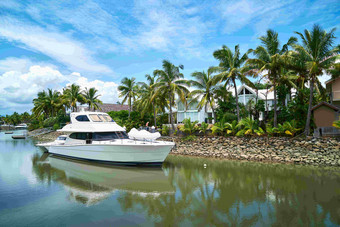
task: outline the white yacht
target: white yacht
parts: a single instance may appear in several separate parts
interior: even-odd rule
[[[161,164],[165,159],[175,144],[172,142],[156,141],[153,133],[147,133],[144,140],[141,135],[129,138],[124,128],[118,125],[108,114],[99,112],[76,112],[70,114],[71,123],[58,130],[59,131],[71,134],[67,136],[65,135],[58,137],[56,141],[48,143],[37,144],[37,146],[45,147],[49,153],[67,157],[106,162],[112,162],[118,164],[134,165],[137,164]]]

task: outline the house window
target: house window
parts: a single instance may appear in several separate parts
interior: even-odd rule
[[[245,94],[252,94],[249,90],[245,88]]]

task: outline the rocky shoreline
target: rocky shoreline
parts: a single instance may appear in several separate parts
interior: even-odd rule
[[[340,140],[333,138],[297,138],[275,137],[198,137],[193,141],[185,141],[180,137],[163,137],[159,140],[175,141],[176,145],[172,150],[170,154],[178,155],[193,156],[223,159],[252,161],[261,162],[290,163],[307,165],[328,166],[335,166],[340,167]],[[31,137],[41,141],[54,141],[60,135],[65,133],[55,131]],[[28,133],[33,135],[40,132],[36,130]]]
[[[199,137],[194,141],[184,141],[180,138],[169,138],[166,140],[172,140],[177,143],[175,147],[171,152],[171,154],[214,158],[236,160],[241,160],[261,162],[290,163],[307,165],[328,166],[336,166],[340,167],[340,142],[338,139],[330,138],[323,138],[319,139],[313,138],[300,138],[272,137],[254,137],[250,138],[242,137]]]

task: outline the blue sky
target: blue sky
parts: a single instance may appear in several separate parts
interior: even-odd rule
[[[252,1],[248,0],[234,1],[154,1],[94,1],[90,0],[70,1],[20,1],[8,0],[0,2],[0,114],[28,111],[32,108],[32,99],[36,96],[37,92],[48,88],[59,89],[68,84],[76,82],[83,87],[96,87],[102,95],[103,102],[114,102],[118,100],[117,86],[123,77],[135,77],[142,82],[146,74],[151,74],[154,69],[161,68],[163,58],[177,64],[184,64],[184,75],[189,78],[193,71],[206,69],[219,63],[212,57],[212,52],[225,44],[232,48],[239,43],[242,53],[251,48],[255,48],[259,43],[258,37],[265,34],[266,30],[270,28],[278,32],[280,40],[284,42],[297,31],[311,29],[313,24],[317,23],[327,30],[337,27],[336,36],[340,37],[340,1],[335,0],[319,1]],[[339,44],[339,37],[335,42]]]

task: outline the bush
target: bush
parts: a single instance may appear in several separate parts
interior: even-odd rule
[[[162,135],[164,136],[168,136],[169,135],[169,131],[170,131],[168,126],[164,125],[163,126],[161,132]]]
[[[237,120],[237,115],[236,115],[232,113],[226,112],[225,114],[224,112],[223,118],[225,122],[234,122],[232,121]]]
[[[195,125],[199,122],[198,121],[192,122],[191,121],[190,117],[189,119],[184,119],[183,122],[184,126],[183,124],[180,128],[180,130],[183,132],[187,134],[192,135],[196,130],[197,132],[197,126]]]
[[[181,140],[186,141],[192,141],[196,140],[196,136],[194,135],[189,135],[185,137]]]
[[[52,117],[45,119],[43,122],[43,127],[53,127],[54,124],[58,123],[58,121],[57,117]]]
[[[55,131],[59,129],[60,127],[58,123],[55,123],[53,126],[53,130]]]

